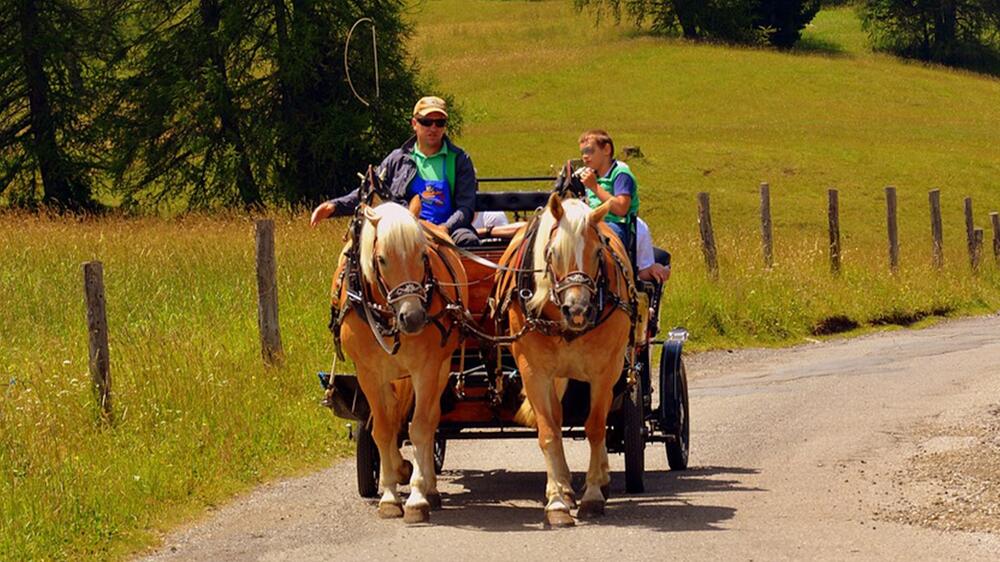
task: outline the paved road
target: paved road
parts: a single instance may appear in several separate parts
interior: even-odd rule
[[[1000,539],[997,535],[945,532],[887,522],[872,515],[887,508],[903,493],[890,478],[922,444],[916,428],[926,423],[945,424],[978,415],[1000,399],[1000,316],[953,321],[923,331],[896,331],[850,340],[819,343],[786,350],[755,350],[705,354],[691,358],[692,468],[685,472],[668,472],[662,446],[647,448],[647,493],[633,496],[624,495],[621,455],[612,455],[612,495],[605,518],[566,530],[542,531],[543,459],[533,441],[451,442],[442,487],[446,509],[432,514],[432,524],[419,526],[375,519],[374,504],[356,496],[353,460],[342,462],[321,473],[268,485],[207,516],[206,520],[170,536],[148,560],[455,560],[611,559],[625,555],[628,560],[929,559],[1000,560]],[[586,466],[586,444],[573,441],[567,451],[578,482]]]

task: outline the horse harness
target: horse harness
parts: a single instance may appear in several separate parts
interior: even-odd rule
[[[551,235],[546,250],[546,265],[544,274],[549,278],[552,286],[549,292],[549,301],[559,309],[563,306],[563,294],[573,286],[587,287],[590,293],[590,314],[587,320],[587,328],[578,332],[568,332],[562,329],[561,321],[547,319],[528,310],[527,303],[533,296],[536,289],[534,277],[535,270],[531,269],[540,215],[536,215],[528,226],[520,247],[512,256],[513,263],[511,269],[514,273],[499,282],[494,298],[499,304],[495,315],[498,325],[498,333],[512,303],[517,300],[526,318],[526,325],[514,336],[518,337],[527,331],[537,331],[547,336],[559,336],[569,342],[598,327],[618,309],[629,315],[632,326],[630,332],[629,347],[634,345],[635,312],[638,308],[638,301],[634,284],[619,255],[611,249],[611,240],[594,226],[588,225],[595,230],[601,244],[598,254],[598,272],[595,278],[580,270],[572,271],[561,279],[557,279],[551,265]],[[615,266],[615,272],[625,283],[628,290],[627,300],[610,289],[608,271],[605,255],[606,251],[611,256]],[[512,278],[514,283],[509,287]]]
[[[429,316],[429,321],[437,327],[441,334],[441,345],[444,346],[456,325],[455,321],[446,326],[442,320],[446,315],[454,316],[453,310],[466,309],[461,301],[460,292],[456,290],[454,299],[450,298],[443,290],[431,267],[429,252],[433,251],[446,268],[453,284],[457,283],[458,277],[452,265],[435,244],[427,243],[428,252],[424,254],[424,276],[421,282],[406,281],[390,289],[386,284],[376,260],[374,264],[375,285],[386,305],[376,301],[370,284],[365,282],[360,265],[360,232],[365,219],[359,212],[352,221],[349,231],[352,246],[345,252],[345,263],[335,284],[333,292],[337,301],[331,305],[331,317],[329,328],[333,335],[337,355],[340,360],[344,360],[340,332],[346,315],[352,310],[361,318],[366,320],[376,340],[386,353],[394,356],[400,348],[400,333],[392,305],[405,298],[418,296],[425,310],[429,310],[434,294],[438,295],[443,305],[437,313]],[[346,284],[347,299],[343,306],[339,306],[340,294]],[[391,346],[385,342],[386,338],[392,338]]]

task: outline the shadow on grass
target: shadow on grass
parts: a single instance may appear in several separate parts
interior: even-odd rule
[[[736,508],[710,504],[708,498],[700,497],[695,499],[684,497],[694,494],[745,492],[763,492],[767,490],[745,484],[740,477],[759,473],[758,469],[708,466],[692,468],[686,471],[648,471],[645,475],[645,494],[625,494],[623,473],[617,472],[612,474],[611,495],[604,518],[587,524],[668,532],[722,530],[721,523],[734,517]],[[435,524],[495,532],[504,532],[516,530],[542,529],[543,501],[546,478],[545,472],[515,472],[500,469],[487,471],[476,470],[446,471],[445,479],[466,489],[463,493],[444,495],[444,510],[433,515]],[[573,483],[579,500],[583,490],[582,474],[578,474]]]
[[[792,48],[785,51],[786,53],[794,55],[819,55],[838,58],[852,56],[849,52],[845,50],[843,46],[834,42],[820,38],[807,36],[800,39]]]

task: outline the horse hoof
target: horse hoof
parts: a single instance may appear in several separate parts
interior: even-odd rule
[[[423,506],[404,506],[404,522],[409,524],[424,523],[429,521],[430,515],[430,506],[425,505]]]
[[[386,502],[387,503],[380,503],[378,507],[378,516],[382,519],[390,519],[404,517],[403,508],[398,504]]]
[[[602,516],[605,514],[605,503],[598,501],[583,501],[578,511],[577,516],[581,519],[590,519]]]
[[[411,461],[404,459],[401,464],[399,470],[400,483],[408,483],[412,477],[413,471],[413,465]]]
[[[572,516],[567,512],[559,510],[545,511],[544,528],[563,528],[575,526],[575,522]]]
[[[600,490],[605,500],[611,499],[610,498],[610,484],[605,484],[607,485],[601,486]]]
[[[576,509],[577,505],[574,494],[567,492],[562,495],[563,502],[566,504],[569,509]]]
[[[440,493],[432,493],[426,495],[426,499],[430,506],[431,510],[437,511],[442,509],[442,498]]]

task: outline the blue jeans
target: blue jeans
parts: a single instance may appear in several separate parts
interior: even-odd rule
[[[611,228],[622,242],[626,250],[631,253],[631,234],[627,224],[626,223],[606,222]]]

